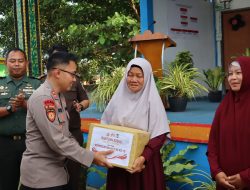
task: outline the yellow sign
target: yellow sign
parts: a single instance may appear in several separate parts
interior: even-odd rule
[[[0,58],[0,77],[2,77],[6,75],[6,67],[4,63],[5,59],[4,58]]]
[[[5,59],[4,58],[0,58],[0,64],[4,64]]]

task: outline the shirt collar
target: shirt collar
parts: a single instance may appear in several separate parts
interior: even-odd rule
[[[28,83],[28,78],[25,74],[22,79],[18,80],[19,81],[20,81]],[[14,78],[11,78],[8,74],[7,79],[7,83],[11,82],[12,80],[13,82],[16,81],[12,79]]]

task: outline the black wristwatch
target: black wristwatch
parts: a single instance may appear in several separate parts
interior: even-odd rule
[[[6,110],[10,113],[14,112],[12,110],[12,106],[10,105],[9,104],[6,108]]]

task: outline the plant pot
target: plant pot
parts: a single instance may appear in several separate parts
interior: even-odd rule
[[[165,110],[169,109],[170,106],[169,105],[168,99],[166,95],[162,95],[160,96],[162,101],[162,102],[165,109]]]
[[[170,110],[174,112],[179,112],[184,111],[186,110],[187,102],[187,98],[185,97],[169,97],[168,99],[170,107]]]
[[[222,99],[222,91],[209,91],[208,96],[209,101],[212,102],[220,102]]]

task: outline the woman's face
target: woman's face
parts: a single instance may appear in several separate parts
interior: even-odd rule
[[[240,90],[242,82],[243,77],[242,73],[241,68],[237,66],[232,65],[229,67],[228,76],[228,81],[230,86],[232,90],[236,92]]]
[[[127,85],[130,90],[134,93],[135,93],[139,92],[142,88],[144,84],[144,76],[143,72],[140,68],[136,67],[131,67],[131,68],[128,73],[127,78]]]

